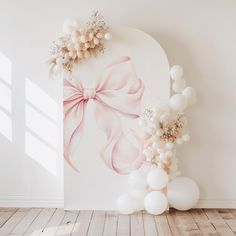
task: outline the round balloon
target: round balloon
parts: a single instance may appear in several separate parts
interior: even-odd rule
[[[134,199],[134,200],[136,211],[139,211],[144,209],[144,199],[147,193],[146,190],[136,189],[137,190],[132,190],[130,193],[130,194]]]
[[[187,99],[187,101],[189,105],[194,105],[192,104],[196,103],[197,98],[195,89],[191,87],[188,87],[184,89],[182,93]]]
[[[183,69],[182,67],[178,65],[175,65],[171,67],[170,71],[170,75],[173,80],[176,80],[182,78],[183,74]]]
[[[145,198],[144,201],[144,207],[146,211],[150,214],[157,215],[161,214],[166,210],[168,206],[168,202],[166,197],[163,192],[159,191],[153,191],[149,193],[148,193]]]
[[[168,176],[166,172],[161,168],[153,168],[148,172],[147,179],[147,183],[149,186],[151,188],[155,190],[160,190],[165,187],[168,183]]]
[[[129,175],[128,178],[128,182],[131,187],[139,189],[143,189],[146,188],[147,185],[146,180],[146,174],[144,170],[140,168],[140,169],[132,171]]]
[[[177,112],[181,112],[184,111],[187,106],[187,101],[184,95],[180,94],[177,94],[173,95],[170,99],[170,105],[171,109]]]
[[[199,190],[198,186],[195,181],[187,177],[184,177],[180,176],[182,177],[177,177],[167,185],[167,197],[170,205],[178,210],[186,210],[190,209],[198,202],[199,196]]]
[[[121,195],[117,200],[116,203],[116,207],[118,211],[122,214],[132,214],[136,209],[136,205],[133,197],[129,194],[123,194],[125,195]]]

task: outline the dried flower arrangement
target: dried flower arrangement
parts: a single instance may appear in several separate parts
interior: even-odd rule
[[[100,52],[104,52],[104,40],[110,40],[112,37],[111,33],[108,32],[108,27],[105,22],[103,16],[97,11],[92,14],[90,21],[86,24],[84,28],[81,28],[76,20],[68,20],[64,23],[63,28],[64,35],[57,40],[53,42],[51,50],[51,58],[49,61],[50,67],[51,65],[50,72],[53,76],[54,75],[61,72],[66,72],[71,74],[74,65],[80,63],[85,59],[94,56],[98,55]]]

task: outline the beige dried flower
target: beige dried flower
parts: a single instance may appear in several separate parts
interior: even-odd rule
[[[108,27],[105,22],[103,16],[96,11],[92,15],[90,21],[86,24],[85,28],[78,28],[77,23],[72,23],[67,26],[65,35],[53,43],[50,53],[51,53],[51,58],[49,61],[50,67],[50,73],[54,75],[63,71],[68,72],[70,75],[74,66],[74,65],[79,63],[86,59],[97,55],[101,52],[104,52],[104,39],[109,40],[111,39],[111,35],[108,31]]]

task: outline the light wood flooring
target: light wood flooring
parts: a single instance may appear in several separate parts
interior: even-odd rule
[[[34,208],[30,209],[22,208],[18,209],[8,208],[0,208],[0,236],[5,236],[10,235],[14,236],[27,235],[34,236],[38,235],[49,236],[58,235],[65,236],[69,235],[78,236],[126,236],[153,236],[158,235],[162,236],[169,235],[174,235],[178,236],[191,235],[236,235],[236,210],[230,210],[226,209],[222,210],[212,209],[195,209],[185,212],[172,210],[160,216],[151,216],[144,212],[140,212],[129,216],[119,215],[115,212],[97,211],[65,211],[62,209],[48,209]]]

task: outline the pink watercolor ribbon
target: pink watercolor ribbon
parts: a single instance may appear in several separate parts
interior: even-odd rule
[[[138,118],[140,113],[140,106],[141,100],[144,90],[144,86],[141,80],[137,78],[131,61],[129,57],[122,57],[107,67],[94,88],[84,88],[81,81],[75,83],[64,79],[64,158],[73,169],[78,172],[78,168],[72,163],[70,156],[70,150],[73,137],[81,133],[84,120],[84,116],[89,99],[93,99],[94,103],[94,115],[95,115],[98,127],[105,133],[107,140],[101,151],[101,156],[108,167],[120,174],[126,174],[139,167],[144,159],[142,152],[142,141],[132,130],[124,131],[119,115],[133,119]],[[80,136],[80,140],[82,141],[82,136]]]

